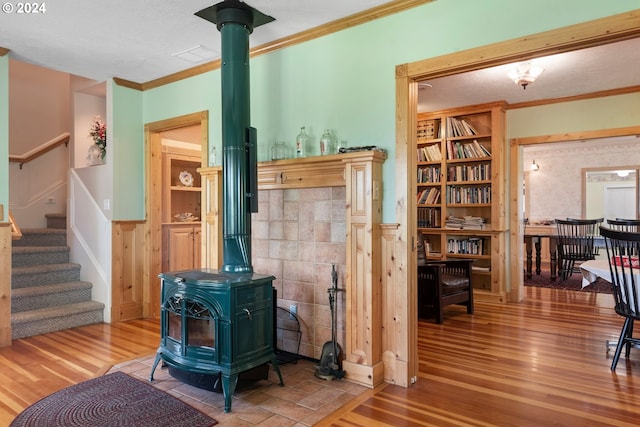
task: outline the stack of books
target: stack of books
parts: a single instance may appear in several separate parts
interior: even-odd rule
[[[469,216],[459,217],[451,216],[446,219],[445,223],[445,227],[449,229],[481,230],[485,228],[485,219],[481,217]]]

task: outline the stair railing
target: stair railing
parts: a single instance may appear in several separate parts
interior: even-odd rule
[[[21,170],[24,164],[41,156],[42,155],[63,144],[67,146],[70,139],[70,133],[65,132],[60,135],[36,147],[22,155],[9,155],[9,162],[18,163]]]
[[[11,213],[10,211],[8,215],[9,216],[9,220],[11,228],[11,232],[12,240],[17,240],[21,239],[22,235],[21,231],[19,227]]]

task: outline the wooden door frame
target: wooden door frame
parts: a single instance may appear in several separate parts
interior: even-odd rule
[[[411,63],[396,66],[396,160],[395,164],[396,178],[396,218],[399,223],[396,250],[396,260],[398,284],[397,288],[399,300],[406,300],[405,309],[398,316],[395,328],[407,345],[400,344],[397,354],[399,358],[406,357],[411,383],[417,379],[418,369],[417,334],[417,316],[415,307],[417,280],[415,272],[417,263],[416,246],[417,239],[415,209],[416,178],[407,174],[415,169],[416,124],[418,81],[446,76],[535,58],[640,37],[640,9],[625,13],[532,35]],[[518,228],[511,213],[510,245],[518,242]],[[514,186],[511,180],[506,190],[510,197],[509,206],[513,207],[517,200],[513,198]],[[510,251],[511,275],[520,261],[516,259],[515,251]],[[511,298],[520,296],[510,294]]]
[[[201,139],[203,146],[202,164],[206,165],[208,160],[208,110],[194,113],[150,123],[144,124],[145,144],[145,232],[147,239],[145,259],[146,269],[145,277],[144,306],[143,311],[145,317],[160,317],[160,290],[157,282],[158,276],[161,272],[162,257],[162,149],[160,141],[162,132],[179,128],[197,125],[201,125]]]

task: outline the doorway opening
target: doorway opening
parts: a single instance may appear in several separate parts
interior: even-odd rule
[[[146,259],[148,275],[148,292],[144,293],[149,297],[147,303],[150,308],[149,316],[160,317],[160,305],[152,302],[160,302],[160,288],[155,281],[163,269],[163,258],[166,266],[166,247],[163,247],[163,225],[168,223],[167,216],[173,216],[163,203],[167,197],[166,182],[163,178],[163,151],[167,151],[167,144],[162,145],[164,140],[184,139],[187,134],[189,139],[198,139],[202,148],[201,153],[200,166],[208,165],[208,111],[204,111],[145,124],[145,209],[146,213],[145,234],[148,238],[148,251]],[[189,172],[193,177],[195,170]],[[200,256],[199,252],[193,256]]]

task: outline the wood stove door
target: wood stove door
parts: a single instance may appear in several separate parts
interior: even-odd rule
[[[204,301],[189,293],[168,285],[163,291],[165,296],[161,311],[161,344],[164,355],[171,358],[180,359],[183,363],[197,365],[215,363],[219,362],[218,346],[219,332],[219,317],[215,309]],[[163,287],[171,283],[163,283]]]

